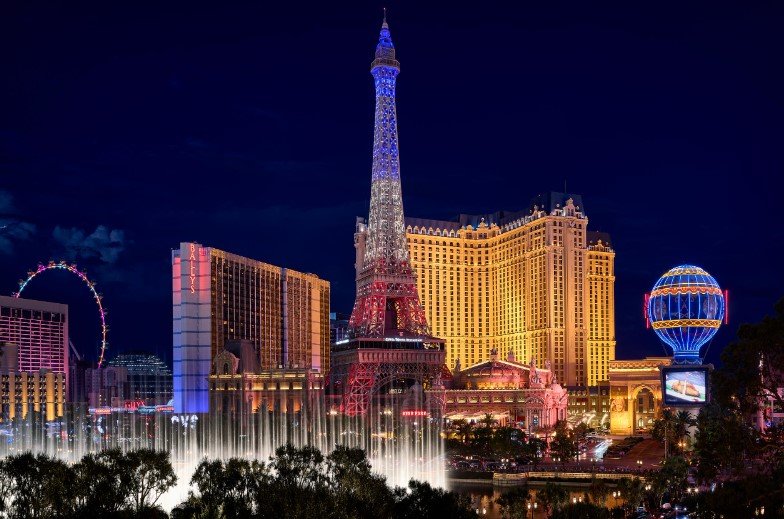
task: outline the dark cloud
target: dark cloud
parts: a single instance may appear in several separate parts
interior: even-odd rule
[[[0,215],[4,215],[12,213],[14,209],[13,198],[11,194],[4,191],[0,191]]]
[[[14,251],[13,242],[18,240],[21,241],[28,241],[36,231],[35,225],[25,222],[21,222],[13,220],[8,220],[0,219],[0,252],[11,255]]]
[[[126,246],[125,235],[124,231],[118,229],[110,230],[107,226],[100,225],[88,236],[85,231],[77,228],[65,228],[58,226],[54,228],[53,238],[65,248],[65,254],[71,259],[98,259],[105,263],[115,263]]]
[[[29,241],[36,231],[36,226],[30,223],[18,220],[15,216],[15,208],[12,194],[0,190],[0,253],[10,255],[14,253],[14,241]]]

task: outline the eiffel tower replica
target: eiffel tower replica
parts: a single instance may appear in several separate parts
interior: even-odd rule
[[[385,15],[374,59],[371,65],[371,74],[375,81],[376,99],[370,211],[368,221],[358,218],[355,236],[356,260],[356,299],[349,323],[349,340],[334,346],[331,359],[333,390],[341,395],[341,411],[351,416],[366,414],[371,401],[379,392],[402,382],[411,386],[417,384],[424,388],[441,388],[440,379],[445,360],[444,340],[432,336],[417,292],[415,275],[410,266],[404,223],[395,98],[396,79],[400,70]]]

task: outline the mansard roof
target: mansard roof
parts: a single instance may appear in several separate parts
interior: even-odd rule
[[[494,224],[500,227],[530,215],[535,207],[540,211],[550,214],[563,208],[570,199],[582,215],[586,215],[582,200],[582,196],[578,194],[557,192],[552,191],[540,194],[533,198],[526,209],[514,211],[502,210],[490,213],[480,214],[460,214],[456,217],[445,220],[405,217],[405,226],[449,230],[456,230],[469,225],[476,229],[483,220],[489,226]]]

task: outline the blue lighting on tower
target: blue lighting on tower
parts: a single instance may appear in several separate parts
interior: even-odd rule
[[[715,279],[702,268],[692,265],[680,265],[669,270],[656,282],[646,303],[646,317],[659,338],[673,349],[674,363],[684,363],[691,364],[700,363],[700,348],[716,334],[725,316],[725,296]]]
[[[376,48],[375,58],[371,65],[371,73],[374,79],[376,94],[376,106],[373,157],[373,179],[382,178],[399,179],[399,166],[395,95],[396,79],[400,69],[399,63],[396,59],[395,50],[385,15]]]
[[[384,17],[370,70],[374,80],[376,95],[372,165],[371,201],[368,222],[368,236],[364,259],[365,267],[381,259],[386,263],[408,263],[408,254],[404,226],[403,207],[399,156],[395,93],[396,81],[400,68],[385,15]]]

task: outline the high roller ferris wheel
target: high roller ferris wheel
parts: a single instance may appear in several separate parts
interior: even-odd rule
[[[60,270],[69,272],[75,275],[85,283],[92,293],[94,299],[98,307],[101,325],[101,342],[99,350],[98,367],[102,367],[108,344],[107,340],[108,328],[106,320],[106,311],[102,302],[102,295],[97,292],[95,287],[96,283],[90,280],[84,271],[78,269],[76,264],[70,264],[64,261],[55,262],[51,261],[46,264],[39,264],[37,268],[28,272],[28,278],[19,281],[19,291],[12,293],[13,297],[19,298],[26,286],[36,277],[45,272],[52,270]]]

